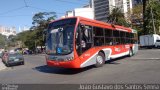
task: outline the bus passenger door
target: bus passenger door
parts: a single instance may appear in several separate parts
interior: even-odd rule
[[[84,25],[80,24],[77,30],[76,35],[76,47],[77,53],[79,56],[83,54],[81,53],[83,53],[89,49],[91,48],[92,44],[92,27],[87,25],[82,24]]]

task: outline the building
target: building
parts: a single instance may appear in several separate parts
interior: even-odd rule
[[[92,0],[90,1],[92,8],[93,6],[94,10],[95,19],[100,21],[107,22],[107,18],[112,11],[114,7],[115,8],[116,7],[121,8],[122,12],[123,14],[124,12],[125,17],[128,17],[127,12],[131,11],[132,7],[132,0]]]
[[[14,27],[12,27],[0,26],[0,34],[7,36],[7,37],[11,35],[16,35],[16,28]]]
[[[143,0],[132,0],[133,6],[134,6],[138,4],[143,4]]]
[[[90,5],[87,5],[81,8],[75,8],[75,9],[71,11],[67,11],[65,16],[62,17],[68,17],[79,16],[91,19],[94,19],[94,12],[93,8],[90,7]]]
[[[106,20],[110,12],[109,11],[109,1],[107,0],[93,0],[92,2],[91,0],[92,6],[94,10],[95,19],[97,20],[106,22],[108,20]]]
[[[18,33],[30,30],[29,26],[24,26],[20,27],[19,25],[19,32]]]

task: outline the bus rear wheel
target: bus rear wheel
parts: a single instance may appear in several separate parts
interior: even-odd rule
[[[100,67],[104,65],[105,61],[105,57],[103,53],[101,52],[99,52],[96,58],[96,62],[95,66],[98,67]]]

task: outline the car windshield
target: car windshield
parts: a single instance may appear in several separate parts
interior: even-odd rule
[[[9,57],[22,58],[24,56],[18,53],[12,53],[8,55],[10,56]]]
[[[0,52],[0,57],[2,57],[3,53]]]
[[[46,47],[47,45],[47,52],[45,53],[50,54],[56,54],[60,55],[69,54],[73,51],[73,41],[74,33],[75,23],[76,23],[75,19],[66,19],[68,20],[57,21],[59,22],[54,22],[51,27],[50,27],[48,31],[49,31],[48,33]]]

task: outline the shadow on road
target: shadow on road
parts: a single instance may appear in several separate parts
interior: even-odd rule
[[[40,72],[46,73],[59,74],[68,75],[77,74],[94,68],[96,67],[94,65],[87,67],[79,69],[70,69],[62,68],[54,67],[50,67],[46,65],[41,65],[43,66],[38,66],[32,69],[35,70],[36,70]],[[117,65],[121,63],[115,61],[121,60],[127,57],[121,57],[121,58],[109,60],[110,61],[106,61],[105,65],[110,64]]]
[[[115,62],[118,61],[128,58],[128,56],[124,56],[122,57],[118,57],[120,58],[113,59],[106,61],[106,64],[112,64],[117,65],[121,63],[119,62]]]
[[[94,68],[94,66],[90,66],[85,68],[79,69],[70,69],[60,68],[54,67],[50,67],[46,65],[42,65],[44,66],[39,66],[32,69],[35,70],[36,70],[40,72],[47,73],[58,74],[69,75],[76,74],[89,70],[89,69]]]
[[[94,65],[87,67],[79,69],[70,69],[62,68],[54,67],[50,67],[46,65],[41,65],[43,66],[38,66],[34,68],[31,69],[36,70],[40,72],[46,73],[59,74],[68,75],[77,74],[94,68],[96,67]],[[106,61],[105,65],[110,64],[117,65],[121,63],[115,61],[121,60],[127,57],[122,57],[120,58],[114,59],[107,61]]]
[[[115,62],[113,62],[118,60],[112,60],[110,61],[106,61],[105,65],[109,64],[113,64],[116,65],[121,63]]]

